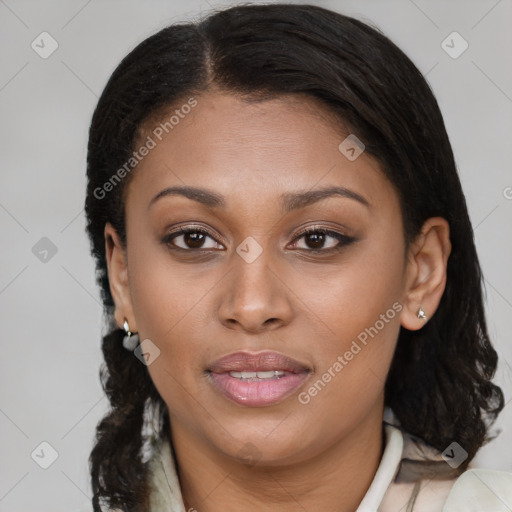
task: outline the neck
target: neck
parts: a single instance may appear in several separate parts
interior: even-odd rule
[[[258,462],[251,466],[227,456],[191,434],[189,430],[180,428],[179,424],[173,423],[172,438],[177,461],[181,489],[186,511],[212,512],[221,510],[242,512],[258,510],[277,510],[284,512],[302,510],[321,510],[327,512],[354,512],[366,493],[376,472],[382,456],[384,439],[382,421],[382,414],[370,417],[341,439],[313,457],[291,464],[280,465]]]

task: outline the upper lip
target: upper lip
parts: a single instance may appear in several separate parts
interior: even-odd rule
[[[268,371],[272,370],[285,371],[296,373],[300,373],[309,370],[307,366],[289,357],[279,353],[271,351],[266,351],[254,353],[243,351],[239,351],[227,355],[215,361],[209,366],[208,371],[215,373],[225,373],[233,371],[241,372],[242,371]]]

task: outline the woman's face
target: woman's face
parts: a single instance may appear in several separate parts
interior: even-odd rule
[[[138,332],[150,353],[148,371],[169,410],[174,438],[196,442],[196,446],[237,458],[253,457],[273,465],[310,458],[368,425],[382,421],[383,389],[400,328],[407,275],[401,213],[397,194],[372,157],[353,145],[339,147],[345,137],[315,101],[289,98],[247,104],[227,94],[211,93],[196,97],[197,104],[160,140],[151,130],[147,133],[156,144],[137,166],[126,196],[127,254],[127,290],[116,315],[118,322],[129,317],[131,330]],[[175,187],[195,189],[192,195],[169,190]],[[314,228],[309,235],[300,234],[305,228]],[[316,192],[335,188],[339,193]]]

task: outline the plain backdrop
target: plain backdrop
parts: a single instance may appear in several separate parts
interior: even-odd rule
[[[108,408],[98,378],[102,313],[84,222],[85,168],[87,136],[91,115],[104,85],[117,64],[137,43],[166,25],[205,16],[211,9],[236,3],[200,0],[106,1],[94,0],[52,1],[0,0],[0,146],[0,215],[1,237],[0,266],[0,333],[2,348],[0,379],[0,512],[91,511],[87,461],[96,424]],[[467,200],[486,283],[489,331],[501,358],[496,380],[505,392],[507,404],[496,426],[503,430],[498,438],[479,452],[475,465],[512,471],[512,347],[510,330],[512,313],[512,73],[510,57],[512,48],[512,1],[500,0],[457,1],[407,0],[381,1],[331,1],[310,2],[354,16],[376,25],[408,54],[431,84],[445,118]],[[49,57],[42,58],[41,37],[46,37],[45,52],[59,45]],[[40,466],[53,461],[46,470]]]

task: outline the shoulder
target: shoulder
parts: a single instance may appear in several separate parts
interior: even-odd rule
[[[512,511],[512,472],[483,469],[469,469],[462,473],[453,459],[453,450],[441,452],[426,443],[421,439],[402,430],[404,444],[401,460],[393,480],[379,508],[379,512],[396,511],[398,505],[408,512],[499,512]]]
[[[512,510],[512,473],[504,471],[500,471],[483,469],[470,469],[462,474],[455,482],[447,499],[442,512],[456,512],[460,511],[469,512],[498,512]]]
[[[481,469],[471,469],[466,471],[456,479],[444,480],[435,480],[423,479],[413,483],[404,483],[394,484],[392,490],[386,495],[379,512],[395,511],[400,504],[399,510],[415,512],[507,512],[512,510],[512,472]]]

